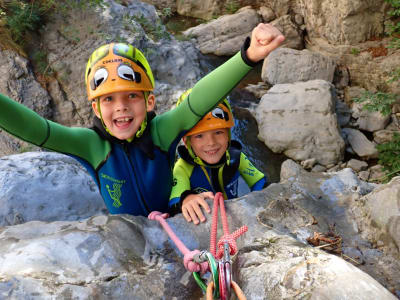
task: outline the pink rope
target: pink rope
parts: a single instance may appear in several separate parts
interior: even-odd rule
[[[210,251],[214,256],[215,258],[220,259],[222,258],[224,251],[224,244],[226,241],[229,245],[230,250],[230,255],[234,255],[237,251],[236,239],[241,235],[248,231],[248,226],[243,226],[231,234],[229,234],[229,228],[225,209],[224,202],[223,194],[219,192],[215,194],[213,208],[212,224],[210,240]],[[220,207],[222,224],[223,230],[223,235],[217,245],[216,241],[218,222],[218,206]],[[216,250],[216,246],[218,246],[218,253]]]
[[[190,251],[183,243],[174,233],[171,228],[165,220],[169,215],[166,213],[163,214],[157,211],[154,211],[149,214],[148,219],[152,220],[156,220],[160,223],[171,239],[175,244],[179,250],[184,256],[184,265],[187,270],[191,272],[200,272],[202,275],[208,271],[208,262],[204,262],[200,264],[193,261],[193,256],[201,252],[198,250]]]

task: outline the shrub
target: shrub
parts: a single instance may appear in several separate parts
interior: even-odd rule
[[[364,103],[363,109],[367,110],[371,112],[375,111],[379,111],[382,115],[386,116],[391,114],[392,109],[392,105],[396,100],[396,95],[388,93],[379,92],[375,93],[369,91],[365,91],[359,98],[353,98],[354,102],[359,103]]]

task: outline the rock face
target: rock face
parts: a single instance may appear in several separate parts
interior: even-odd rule
[[[0,51],[0,92],[6,95],[32,109],[45,118],[52,118],[53,114],[51,97],[47,91],[37,82],[27,59],[12,51],[8,50]],[[17,153],[23,150],[29,149],[36,150],[40,148],[34,147],[5,133],[0,130],[0,155],[7,155]]]
[[[400,177],[395,177],[388,184],[378,188],[358,201],[356,208],[354,210],[357,215],[363,215],[367,217],[360,219],[359,226],[363,228],[364,235],[377,244],[394,244],[393,248],[400,249]]]
[[[242,289],[248,299],[285,299],[299,297],[313,299],[397,299],[370,275],[387,284],[387,275],[381,263],[386,259],[383,255],[378,256],[379,250],[370,248],[360,237],[352,224],[347,224],[348,220],[344,214],[346,207],[373,189],[373,185],[360,182],[350,170],[328,176],[307,173],[291,160],[283,164],[282,183],[271,185],[266,189],[226,203],[229,224],[231,232],[245,224],[251,229],[238,240],[239,251],[233,262],[234,279]],[[27,297],[88,299],[202,299],[200,289],[191,276],[183,267],[182,258],[159,224],[146,218],[123,215],[97,216],[79,221],[63,221],[49,222],[33,221],[18,225],[0,228],[0,295],[7,298],[18,299]],[[358,247],[362,252],[361,257],[366,260],[366,273],[340,258],[307,245],[304,239],[313,232],[325,230],[332,220],[336,221],[338,233],[343,236],[343,247],[348,255]],[[212,218],[198,226],[186,222],[181,214],[166,220],[189,249],[207,249]],[[399,263],[395,261],[393,272],[400,270]],[[339,201],[341,209],[332,204]],[[318,204],[324,209],[318,211]],[[395,286],[400,284],[395,278]]]
[[[32,109],[45,118],[51,118],[52,114],[51,104],[51,99],[48,93],[36,80],[32,71],[29,66],[29,61],[13,51],[6,50],[4,51],[0,51],[0,92],[6,95]]]
[[[294,49],[284,48],[278,48],[271,53],[264,61],[261,78],[262,77],[263,81],[267,82],[272,85],[278,84],[293,83],[300,81],[308,81],[318,79],[324,80],[329,82],[333,82],[334,72],[336,67],[336,63],[331,58],[322,56],[323,55],[306,50],[299,51]]]
[[[257,13],[255,9],[243,8],[234,15],[226,15],[219,18],[214,22],[202,24],[187,30],[183,33],[187,36],[196,38],[197,46],[203,54],[207,54],[212,53],[218,55],[233,55],[239,51],[246,37],[249,36],[252,30],[261,20],[260,16]]]
[[[51,152],[30,152],[22,154],[4,157],[0,158],[0,226],[14,225],[34,220],[45,221],[49,222],[59,220],[78,220],[106,212],[106,208],[95,183],[77,161],[65,155]]]
[[[329,43],[334,45],[343,44],[354,44],[363,42],[375,36],[381,36],[384,31],[383,27],[385,14],[385,9],[387,5],[384,0],[372,1],[354,0],[356,1],[346,0],[342,0],[335,2],[327,0],[301,0],[302,7],[308,34],[312,37],[320,37],[326,39]]]
[[[280,153],[282,152],[287,156],[299,161],[315,158],[317,163],[324,165],[335,164],[343,158],[344,148],[344,142],[339,133],[335,111],[335,100],[332,94],[332,85],[326,81],[318,80],[303,82],[291,84],[279,84],[272,87],[262,98],[254,114],[259,127],[259,137],[272,151]]]
[[[343,128],[342,130],[343,134],[350,145],[352,149],[358,156],[362,157],[371,158],[375,158],[378,156],[378,152],[376,148],[374,143],[369,141],[365,135],[360,131],[355,129],[349,128]]]

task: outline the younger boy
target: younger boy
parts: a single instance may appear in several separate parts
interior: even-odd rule
[[[253,30],[251,43],[231,59],[198,82],[186,102],[176,109],[157,116],[153,112],[155,103],[153,74],[145,57],[140,51],[131,45],[120,43],[111,43],[98,48],[90,57],[86,69],[85,78],[89,100],[96,116],[93,128],[69,128],[45,119],[24,106],[0,94],[0,127],[15,136],[39,146],[69,155],[75,158],[85,166],[96,182],[110,214],[124,213],[147,216],[152,210],[166,211],[172,184],[172,169],[176,146],[182,135],[188,130],[235,86],[252,67],[252,62],[257,62],[265,57],[273,50],[280,45],[284,38],[278,30],[269,24],[261,24]],[[202,96],[205,90],[209,96],[206,100]]]
[[[201,206],[209,213],[210,209],[204,198],[212,198],[216,192],[222,192],[225,200],[238,197],[238,187],[239,175],[243,178],[252,191],[261,190],[266,184],[265,174],[256,169],[241,150],[241,146],[239,142],[231,139],[230,129],[235,125],[230,105],[226,98],[219,105],[203,117],[183,138],[184,146],[179,146],[178,150],[180,157],[174,166],[173,175],[175,184],[172,188],[169,205],[172,212],[178,212],[180,207],[186,220],[197,225],[199,221],[204,222],[205,218]],[[179,98],[177,105],[189,94],[190,89]]]

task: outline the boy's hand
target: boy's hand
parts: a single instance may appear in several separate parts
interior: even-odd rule
[[[285,38],[279,30],[275,27],[269,24],[261,23],[253,29],[251,38],[250,47],[247,49],[246,54],[249,59],[254,62],[258,62],[268,56],[268,54],[281,45]]]
[[[195,225],[199,224],[199,218],[201,223],[207,221],[204,215],[200,206],[202,206],[205,211],[209,214],[212,212],[208,204],[205,200],[205,198],[214,198],[214,194],[211,192],[204,192],[199,194],[193,194],[189,195],[183,200],[182,205],[182,211],[183,215],[187,222],[193,221]]]

